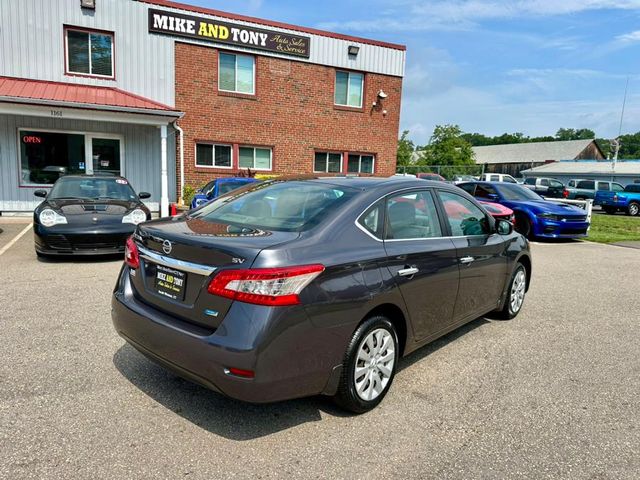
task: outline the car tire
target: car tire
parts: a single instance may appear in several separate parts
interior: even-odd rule
[[[630,202],[627,208],[627,214],[630,216],[636,216],[640,215],[640,204],[636,202]]]
[[[532,238],[532,232],[533,230],[531,222],[527,215],[520,213],[516,213],[515,217],[516,219],[515,227],[516,231],[522,235],[527,238]]]
[[[392,323],[385,316],[373,316],[364,321],[355,331],[347,347],[343,363],[343,367],[337,393],[333,398],[336,403],[344,409],[358,414],[366,412],[376,407],[383,399],[391,386],[397,367],[399,356],[399,345],[397,333]]]
[[[503,308],[497,312],[497,317],[504,320],[509,320],[515,318],[521,310],[525,299],[527,287],[527,271],[525,267],[522,263],[519,262],[511,277],[507,292],[507,296]]]
[[[617,209],[613,207],[603,207],[603,211],[607,214],[612,215],[616,213]]]

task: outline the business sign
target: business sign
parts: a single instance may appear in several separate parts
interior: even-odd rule
[[[28,135],[24,135],[22,138],[23,143],[28,144],[40,144],[43,142],[42,138],[38,136]]]
[[[306,36],[296,35],[251,27],[246,25],[232,24],[208,18],[158,10],[149,8],[148,15],[148,24],[149,32],[166,34],[219,43],[239,46],[268,51],[281,54],[309,58],[310,38]]]

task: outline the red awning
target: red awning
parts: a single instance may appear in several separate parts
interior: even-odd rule
[[[168,106],[126,91],[111,87],[95,86],[58,82],[25,79],[0,76],[0,101],[13,102],[17,101],[32,104],[59,104],[63,106],[81,108],[98,108],[107,110],[126,111],[134,113],[149,113],[179,116],[180,112]]]

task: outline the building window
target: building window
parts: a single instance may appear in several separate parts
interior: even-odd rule
[[[372,155],[348,154],[348,160],[347,173],[361,173],[372,174],[374,171],[374,156]]]
[[[73,134],[37,131],[20,130],[20,151],[21,173],[21,184],[26,185],[30,184],[39,185],[53,184],[61,176],[71,174],[82,174],[86,173],[85,158],[85,136],[81,134]]]
[[[199,143],[196,146],[196,166],[200,167],[219,168],[223,168],[232,169],[232,145],[219,145]]]
[[[256,170],[271,170],[272,152],[270,148],[244,147],[239,147],[239,168],[248,168]]]
[[[255,91],[255,58],[252,56],[223,53],[219,53],[219,90],[224,91],[254,95]]]
[[[362,106],[364,81],[364,74],[352,72],[336,71],[335,92],[335,105],[344,106],[359,108],[363,107]]]
[[[336,173],[340,173],[342,170],[342,153],[316,152],[314,160],[314,172]]]
[[[68,28],[65,32],[66,44],[66,56],[67,62],[66,69],[67,73],[112,78],[114,77],[114,66],[113,43],[114,38],[113,33],[95,32],[80,30],[76,30]]]

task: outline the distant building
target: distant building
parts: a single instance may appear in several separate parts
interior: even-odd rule
[[[595,140],[583,140],[540,142],[496,145],[473,147],[476,164],[485,166],[483,171],[493,173],[503,173],[518,177],[523,170],[534,168],[548,163],[557,162],[561,160],[577,160],[581,159],[598,160],[604,160],[605,156]]]
[[[524,177],[547,177],[554,178],[566,184],[570,179],[586,179],[593,180],[614,181],[624,185],[636,182],[640,182],[640,160],[618,160],[614,167],[611,161],[564,161],[556,162],[525,170],[521,172]]]

